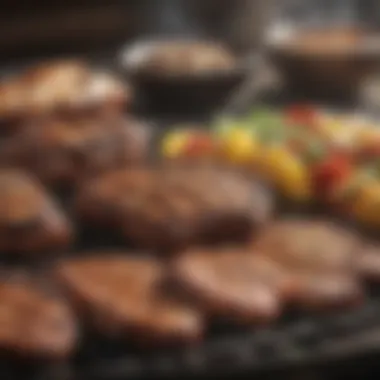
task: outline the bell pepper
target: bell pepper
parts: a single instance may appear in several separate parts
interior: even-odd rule
[[[311,187],[309,174],[306,166],[299,157],[286,147],[282,145],[276,145],[274,146],[270,146],[262,150],[259,170],[263,177],[275,185],[275,186],[283,195],[292,200],[298,202],[302,202],[309,201],[311,197]]]
[[[186,158],[208,156],[212,154],[214,150],[214,143],[211,136],[207,133],[196,131],[182,130],[172,132],[165,137],[162,143],[162,153],[165,158]]]
[[[213,155],[215,151],[215,144],[212,138],[209,134],[205,133],[193,133],[189,138],[184,147],[183,152],[183,156],[191,158],[192,157],[209,157]]]
[[[311,128],[315,128],[317,125],[318,115],[318,111],[314,107],[306,105],[293,105],[285,110],[285,120],[287,124],[292,125],[302,126]]]
[[[336,187],[349,178],[353,171],[353,166],[349,157],[346,155],[339,152],[333,152],[312,166],[312,174],[314,191],[317,197],[325,200],[329,200]]]
[[[259,145],[255,135],[250,131],[245,129],[239,128],[230,131],[221,138],[219,140],[219,148],[223,159],[226,159],[228,162],[236,164],[245,164],[253,161],[258,153]]]
[[[161,146],[161,152],[164,157],[171,159],[179,157],[183,154],[185,147],[188,143],[191,136],[191,132],[186,130],[177,130],[167,134],[162,141]]]

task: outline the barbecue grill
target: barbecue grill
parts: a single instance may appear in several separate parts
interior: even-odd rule
[[[206,377],[250,373],[260,374],[306,367],[323,368],[329,363],[356,359],[353,373],[361,365],[376,362],[369,356],[377,354],[380,347],[380,288],[373,287],[364,306],[351,312],[338,312],[325,315],[295,313],[290,311],[272,327],[257,329],[244,329],[216,322],[202,346],[180,350],[160,352],[140,352],[127,345],[103,340],[90,334],[83,343],[80,351],[71,362],[49,365],[38,363],[21,363],[5,357],[0,362],[1,372],[4,378],[55,379],[83,379],[104,380],[185,377]],[[74,45],[61,36],[69,36],[63,20],[61,32],[56,31],[60,45],[45,38],[48,28],[30,37],[34,47],[28,51],[20,44],[23,37],[15,32],[12,38],[13,42],[0,39],[0,48],[5,52],[13,51],[12,59],[5,63],[2,71],[5,75],[29,63],[52,56],[72,54],[84,56],[96,65],[115,68],[118,49],[126,40],[137,34],[136,27],[118,18],[117,14],[132,15],[141,11],[134,2],[121,1],[97,2],[92,1],[87,4],[78,1],[83,16],[90,7],[96,8],[99,15],[103,6],[108,9],[108,27],[104,17],[103,32],[95,48],[83,48],[92,32],[87,29]],[[208,115],[191,114],[171,115],[167,118],[149,114],[143,109],[137,109],[138,113],[153,123],[158,140],[167,125],[181,121],[204,121]],[[109,247],[117,244],[111,237],[85,235],[77,248],[84,250],[95,247]],[[24,24],[19,14],[13,24],[9,21],[7,28],[14,31]],[[275,102],[294,100],[291,94],[285,92],[283,99],[276,95]],[[34,6],[31,19],[38,23],[38,7]],[[66,1],[65,6],[70,5],[71,12],[76,13],[78,8]],[[71,31],[74,35],[83,28],[72,26]],[[92,24],[98,15],[86,18]],[[14,17],[15,11],[10,8],[8,17]],[[360,359],[364,354],[366,359]]]

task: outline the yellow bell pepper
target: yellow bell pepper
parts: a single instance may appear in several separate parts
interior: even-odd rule
[[[172,132],[165,136],[162,142],[161,147],[161,152],[164,157],[171,159],[180,157],[184,151],[191,136],[191,133],[188,131],[182,130]]]
[[[293,201],[302,202],[311,200],[312,193],[311,180],[306,165],[293,153],[284,146],[272,146],[262,150],[259,166],[259,171],[265,178],[276,186],[280,192]]]
[[[219,140],[219,146],[221,151],[222,157],[231,163],[236,164],[246,164],[252,161],[256,157],[259,146],[256,138],[251,131],[244,129],[240,128],[232,129],[223,135]]]

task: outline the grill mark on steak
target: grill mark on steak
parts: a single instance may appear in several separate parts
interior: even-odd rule
[[[84,179],[110,170],[114,170],[127,165],[138,164],[147,160],[150,137],[150,132],[147,127],[136,121],[119,116],[107,117],[78,117],[74,119],[52,118],[28,125],[24,130],[6,139],[3,143],[0,161],[3,166],[15,166],[30,171],[46,184],[58,187],[76,185]]]
[[[72,236],[72,228],[65,216],[54,201],[34,179],[25,173],[15,170],[0,170],[0,248],[3,254],[7,252],[14,254],[21,253],[45,252],[64,248],[70,243]]]
[[[232,240],[241,241],[249,237],[253,228],[257,228],[268,219],[271,212],[269,205],[271,201],[269,194],[264,198],[256,185],[242,179],[240,184],[231,186],[231,191],[220,190],[220,185],[230,174],[216,169],[171,168],[150,168],[118,171],[88,182],[81,190],[77,199],[77,208],[87,222],[110,224],[122,231],[127,238],[141,247],[170,251],[180,249],[190,244],[213,241],[219,242]],[[262,208],[262,205],[256,205],[257,201],[267,204],[265,211],[266,215],[254,215],[256,209]],[[226,179],[226,183],[233,183],[240,178],[232,176]],[[233,203],[229,201],[231,197],[242,198],[239,202]],[[249,194],[252,188],[253,195]],[[240,191],[235,192],[235,187]]]
[[[282,293],[287,291],[288,284],[287,280],[273,263],[245,250],[231,248],[215,250],[209,249],[201,249],[185,251],[175,259],[172,264],[173,277],[180,287],[196,301],[200,307],[215,316],[220,316],[240,322],[252,324],[269,322],[278,317],[281,310],[281,301]]]
[[[63,300],[56,296],[47,295],[30,281],[2,281],[0,283],[0,347],[5,351],[25,357],[31,357],[45,359],[59,359],[66,358],[73,352],[76,342],[76,324],[70,309]]]
[[[265,228],[253,241],[253,249],[260,254],[274,261],[293,279],[293,289],[288,295],[290,301],[302,306],[324,308],[354,305],[362,299],[363,291],[359,280],[355,261],[360,248],[360,240],[352,233],[329,222],[305,220],[280,220]]]
[[[117,334],[120,338],[131,337],[138,341],[144,341],[148,339],[151,344],[164,344],[191,343],[199,340],[202,335],[203,325],[201,315],[191,307],[167,293],[163,286],[166,276],[165,268],[156,260],[145,258],[129,258],[110,252],[103,258],[89,258],[61,263],[57,271],[59,281],[67,292],[75,308],[84,315],[88,322],[101,333],[110,334]]]

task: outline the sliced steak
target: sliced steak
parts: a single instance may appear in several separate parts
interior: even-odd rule
[[[17,126],[31,118],[38,118],[60,114],[81,115],[96,112],[97,114],[119,112],[123,110],[124,105],[131,102],[131,90],[120,81],[106,73],[93,71],[85,62],[77,61],[57,61],[53,62],[47,62],[28,68],[21,72],[0,82],[0,120],[3,126],[12,129],[17,121]]]
[[[290,284],[285,276],[276,265],[270,261],[246,250],[232,249],[207,250],[201,249],[186,251],[174,259],[172,270],[175,279],[183,290],[199,304],[201,308],[208,311],[211,315],[224,317],[246,323],[253,323],[268,322],[278,317],[281,310],[281,300],[282,294],[287,292],[287,288]]]
[[[298,220],[285,220],[276,222],[264,229],[254,241],[253,246],[256,252],[274,261],[290,274],[294,286],[292,292],[289,296],[292,301],[306,306],[319,307],[326,307],[355,304],[361,297],[362,291],[357,275],[355,262],[360,243],[356,236],[332,223],[324,221]]]
[[[252,183],[241,176],[215,169],[193,168],[166,168],[125,170],[107,174],[84,185],[77,197],[77,208],[84,221],[95,224],[111,225],[121,231],[127,239],[133,241],[137,246],[162,249],[177,249],[199,242],[210,242],[243,241],[248,239],[252,230],[267,222],[271,215],[271,198],[258,184]]]
[[[76,324],[70,309],[60,298],[45,294],[41,289],[31,283],[24,281],[11,281],[7,282],[1,281],[0,286],[0,348],[6,352],[13,353],[25,357],[32,357],[44,359],[60,359],[68,357],[74,350],[76,342]]]
[[[72,229],[70,224],[66,217],[52,198],[45,191],[41,185],[27,174],[20,171],[12,170],[0,170],[0,249],[1,253],[37,253],[57,250],[66,248],[71,241],[72,233]]]
[[[139,258],[129,258],[106,252],[103,258],[88,258],[69,261],[62,264],[58,270],[58,279],[63,286],[77,311],[99,332],[107,335],[125,338],[130,337],[139,341],[162,344],[191,343],[199,340],[202,336],[203,324],[200,315],[192,308],[183,303],[170,293],[165,287],[166,270],[160,263],[151,259]]]
[[[70,187],[90,176],[97,175],[105,171],[112,170],[128,165],[140,163],[147,158],[150,139],[150,134],[148,128],[140,122],[120,116],[55,118],[30,124],[21,131],[4,140],[0,155],[0,164],[4,166],[18,167],[32,172],[44,183],[57,187]]]
[[[364,278],[372,282],[380,282],[380,246],[376,243],[366,243],[357,258],[357,264],[359,272]]]

